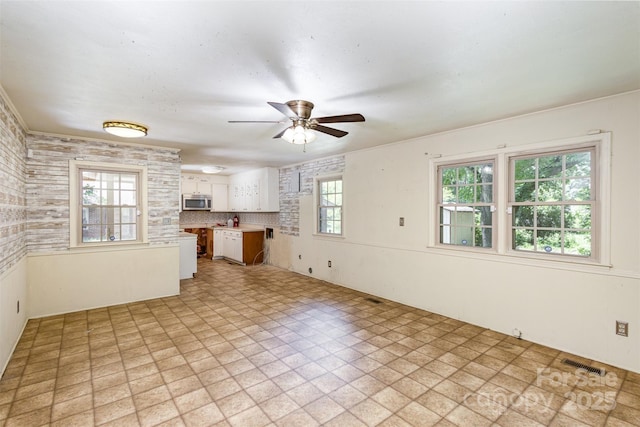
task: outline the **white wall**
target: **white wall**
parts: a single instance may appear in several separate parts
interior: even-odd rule
[[[29,254],[27,279],[29,304],[28,317],[34,318],[94,308],[174,295],[179,294],[179,244],[168,244],[113,250],[99,250],[63,251]]]
[[[300,196],[300,236],[276,235],[283,241],[271,246],[273,263],[304,274],[311,268],[315,277],[509,334],[517,327],[524,333],[522,338],[640,373],[640,169],[637,164],[640,159],[640,91],[468,128],[348,154],[345,167],[345,239],[313,238],[313,198],[308,195]],[[446,156],[492,150],[503,144],[512,147],[585,135],[591,128],[612,132],[611,193],[611,268],[580,268],[567,263],[519,262],[505,255],[461,256],[460,252],[426,247],[430,230],[426,221],[429,195],[428,153]],[[614,334],[616,320],[629,321],[631,335],[625,338]],[[405,217],[405,227],[398,227],[399,216]],[[327,268],[327,260],[332,260],[332,268]]]
[[[27,309],[28,305],[26,280],[27,272],[27,256],[23,258],[6,271],[0,277],[0,373],[4,372],[5,368],[25,326],[27,319]],[[20,301],[20,312],[17,311],[17,302]]]

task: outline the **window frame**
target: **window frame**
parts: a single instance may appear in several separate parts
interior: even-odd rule
[[[318,176],[314,178],[314,186],[313,190],[314,200],[314,230],[313,234],[317,236],[335,238],[343,238],[345,234],[345,182],[342,174],[334,175]],[[341,190],[342,202],[340,206],[340,215],[341,233],[329,233],[320,231],[321,222],[320,217],[321,208],[323,207],[320,200],[322,195],[321,186],[323,182],[329,182],[332,181],[341,181],[342,191]]]
[[[466,250],[489,252],[496,252],[497,224],[496,205],[497,189],[498,185],[497,180],[497,170],[496,168],[497,160],[495,156],[482,157],[470,158],[463,161],[439,162],[436,167],[437,192],[436,209],[436,214],[437,223],[435,244],[440,247],[452,248]],[[491,236],[492,246],[486,247],[471,245],[466,245],[442,243],[440,212],[440,207],[451,206],[481,206],[490,206],[490,212],[492,217],[491,224]],[[488,203],[480,203],[476,202],[466,203],[445,203],[443,199],[444,186],[442,184],[442,169],[447,168],[457,168],[467,166],[476,166],[485,163],[492,163],[492,202]],[[472,185],[476,186],[480,184],[474,182]],[[475,225],[471,228],[476,229]]]
[[[147,185],[147,167],[142,165],[129,165],[77,160],[69,160],[69,200],[70,210],[69,221],[70,231],[69,248],[89,248],[123,246],[139,245],[148,243],[148,208]],[[83,184],[79,174],[83,170],[129,174],[134,173],[138,175],[137,192],[140,213],[138,214],[136,240],[91,242],[82,242],[82,200],[81,193]]]
[[[509,250],[518,254],[525,253],[530,255],[537,254],[543,257],[572,257],[578,260],[588,260],[595,261],[599,260],[598,227],[600,186],[598,180],[599,167],[598,169],[599,155],[596,146],[590,145],[582,147],[574,147],[570,149],[542,150],[522,155],[512,155],[507,158],[509,172],[507,212],[510,219],[507,229],[509,244]],[[562,211],[566,205],[582,205],[590,207],[590,227],[591,251],[589,256],[583,256],[565,253],[543,253],[538,250],[527,250],[514,248],[514,232],[515,228],[543,231],[549,228],[534,223],[529,227],[515,227],[513,223],[514,208],[517,206],[546,207],[559,207]],[[553,156],[564,156],[568,154],[586,152],[591,153],[590,162],[590,199],[586,201],[567,200],[563,197],[560,201],[540,201],[540,200],[521,202],[515,200],[515,190],[516,186],[515,173],[515,164],[516,160],[536,159]],[[537,184],[553,181],[536,175],[531,181]],[[552,228],[564,233],[571,227],[565,227],[561,222],[561,226]],[[565,165],[563,165],[561,181],[565,182],[564,170]]]
[[[610,267],[610,226],[611,210],[610,205],[611,165],[611,132],[601,132],[572,138],[553,140],[516,146],[501,145],[494,149],[484,151],[443,156],[437,154],[428,156],[428,189],[429,195],[427,217],[428,225],[427,247],[438,251],[446,250],[453,254],[468,255],[473,257],[492,256],[503,256],[515,262],[534,265],[546,262],[577,266],[584,265]],[[511,249],[511,227],[512,215],[510,214],[511,172],[510,159],[517,157],[532,156],[580,150],[586,148],[593,148],[596,158],[594,162],[596,169],[593,173],[592,185],[596,190],[595,201],[595,212],[592,212],[592,256],[588,258],[574,255],[539,253]],[[471,163],[479,159],[485,159],[495,156],[494,171],[495,195],[494,202],[496,209],[495,222],[494,251],[483,248],[439,244],[439,213],[438,208],[440,185],[438,170],[441,165]]]

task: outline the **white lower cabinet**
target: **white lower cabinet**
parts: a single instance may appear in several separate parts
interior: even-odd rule
[[[223,230],[223,257],[242,263],[243,261],[243,234],[241,231],[227,230]]]
[[[179,242],[179,254],[180,258],[179,265],[179,280],[193,278],[197,272],[197,237],[195,234],[187,233],[180,233]]]
[[[214,236],[213,237],[213,258],[216,259],[222,258],[224,255],[223,249],[224,247],[224,239],[223,230],[219,229],[214,229],[213,232]]]

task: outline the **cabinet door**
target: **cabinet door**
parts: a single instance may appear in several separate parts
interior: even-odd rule
[[[218,229],[214,230],[213,245],[213,257],[215,258],[224,256],[224,252],[223,248],[224,244],[224,240],[223,231],[221,230],[216,230]]]
[[[182,194],[190,194],[197,193],[198,189],[197,182],[193,180],[183,178],[181,181],[181,190]]]
[[[206,238],[207,244],[206,257],[207,259],[211,259],[213,258],[214,250],[214,245],[213,230],[209,228],[207,229],[206,230]]]
[[[228,211],[228,188],[227,184],[223,184],[214,183],[212,186],[212,211],[220,211],[224,212]]]

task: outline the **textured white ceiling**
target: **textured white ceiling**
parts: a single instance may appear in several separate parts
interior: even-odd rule
[[[228,174],[260,166],[281,166],[623,92],[640,89],[640,2],[570,2],[284,1],[1,1],[0,6],[0,84],[30,131],[111,140],[118,140],[102,131],[101,125],[104,120],[123,119],[148,125],[149,137],[134,142],[182,148],[183,166],[222,165]],[[315,103],[314,116],[362,113],[367,122],[331,125],[350,133],[341,139],[322,134],[302,153],[302,148],[271,137],[285,128],[286,124],[228,124],[227,120],[279,120],[285,118],[266,101],[284,102],[301,98]]]

